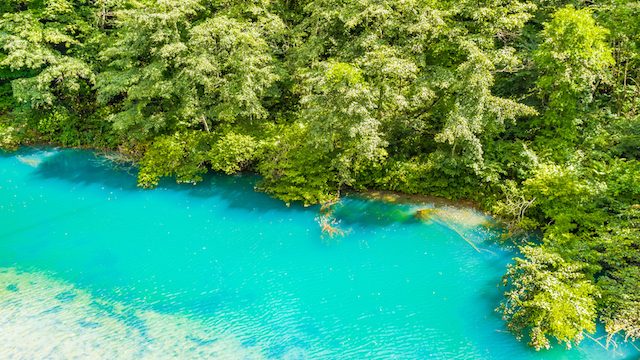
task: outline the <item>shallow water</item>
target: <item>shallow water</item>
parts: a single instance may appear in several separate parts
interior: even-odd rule
[[[333,212],[345,236],[332,238],[322,235],[318,221],[319,208],[288,207],[254,190],[255,177],[211,176],[198,186],[163,183],[153,192],[136,189],[134,169],[119,166],[86,151],[25,149],[18,153],[0,155],[0,348],[3,358],[81,358],[366,359],[636,359],[639,354],[628,345],[607,351],[591,339],[569,351],[557,345],[555,350],[537,353],[509,335],[495,310],[502,290],[497,285],[513,253],[492,243],[495,236],[483,223],[488,219],[469,210],[444,209],[436,220],[424,223],[411,217],[418,205],[396,205],[349,197]]]

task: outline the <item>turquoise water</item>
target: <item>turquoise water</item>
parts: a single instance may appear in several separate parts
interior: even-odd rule
[[[287,206],[253,190],[256,178],[245,176],[210,176],[200,185],[175,185],[168,181],[152,192],[136,189],[135,171],[85,151],[32,149],[0,156],[0,348],[5,358],[96,358],[361,359],[634,359],[639,357],[629,345],[606,351],[592,339],[569,351],[557,346],[551,351],[536,353],[510,335],[495,310],[502,290],[496,286],[513,254],[492,243],[493,234],[481,224],[486,220],[481,214],[459,209],[443,209],[438,220],[426,223],[415,221],[411,215],[418,205],[397,205],[355,198],[344,199],[334,213],[345,236],[332,238],[322,235],[318,221],[318,207]],[[461,235],[481,250],[476,251]]]

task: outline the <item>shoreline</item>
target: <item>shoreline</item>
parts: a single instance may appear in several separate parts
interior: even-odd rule
[[[431,204],[438,207],[445,206],[460,208],[470,208],[474,210],[479,211],[487,215],[492,215],[482,207],[480,204],[472,200],[467,199],[453,200],[438,196],[425,194],[412,194],[389,190],[365,189],[367,190],[348,192],[347,195],[354,195],[369,199],[383,201],[391,203],[423,205]]]
[[[390,190],[367,189],[361,190],[347,189],[341,197],[346,196],[354,196],[371,200],[376,200],[394,204],[432,205],[436,207],[449,207],[470,209],[481,212],[485,215],[490,216],[495,220],[499,220],[489,211],[481,206],[478,202],[468,199],[454,200],[438,196],[426,194],[413,194]],[[57,149],[65,149],[89,151],[93,152],[97,156],[102,157],[115,163],[126,163],[137,167],[137,161],[132,156],[117,149],[106,149],[84,146],[75,146],[71,147],[53,144],[43,143],[36,143],[32,144],[23,144],[14,149],[0,149],[1,152],[10,153],[30,149],[38,150]],[[243,173],[260,176],[257,172],[249,171]],[[217,173],[209,170],[208,173]],[[254,190],[263,193],[262,191]]]

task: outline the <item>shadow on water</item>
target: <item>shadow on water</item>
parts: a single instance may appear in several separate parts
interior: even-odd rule
[[[137,168],[132,164],[115,162],[97,153],[85,150],[58,150],[39,160],[34,175],[44,179],[55,179],[81,185],[98,185],[123,191],[151,191],[140,189],[137,185]],[[220,198],[226,202],[230,208],[235,208],[256,211],[268,211],[273,210],[289,212],[303,207],[297,203],[288,207],[282,202],[254,189],[260,177],[254,175],[239,175],[233,176],[211,173],[203,175],[203,181],[195,185],[189,184],[177,184],[173,178],[163,178],[160,182],[158,188],[185,193],[189,196],[205,199],[210,198]],[[34,157],[52,149],[27,148],[11,153],[0,153],[4,157]]]
[[[205,199],[217,197],[223,199],[230,208],[261,212],[274,211],[282,212],[299,211],[304,209],[303,205],[295,203],[287,207],[284,202],[274,198],[265,193],[257,191],[255,188],[260,178],[254,174],[229,175],[213,173],[208,173],[203,176],[203,180],[196,185],[182,184],[177,184],[174,179],[169,178],[161,180],[160,187],[181,192],[186,192],[188,196]],[[312,207],[308,209],[314,209],[318,207]]]
[[[107,187],[130,191],[136,190],[136,175],[137,171],[129,164],[119,164],[97,154],[89,151],[79,150],[65,150],[55,152],[54,154],[43,159],[42,163],[36,168],[35,175],[44,179],[55,179],[67,181],[75,184],[88,185],[98,184]]]
[[[34,175],[41,178],[62,180],[78,185],[97,185],[122,191],[148,191],[137,187],[137,169],[133,164],[116,162],[95,152],[86,150],[60,150],[53,148],[23,148],[15,152],[0,152],[1,157],[16,157],[21,161],[35,167]],[[288,207],[281,201],[261,192],[256,191],[255,187],[259,180],[259,176],[250,174],[236,175],[228,175],[210,173],[203,175],[203,181],[195,185],[189,184],[177,184],[173,178],[165,178],[161,180],[158,188],[184,193],[189,196],[202,199],[217,198],[222,200],[231,208],[260,212],[275,211],[282,212],[299,211],[306,209],[299,203],[294,203]],[[333,206],[332,216],[346,226],[383,227],[399,224],[416,224],[422,221],[415,217],[415,206],[368,199],[357,196],[348,196],[339,203]],[[318,212],[319,206],[314,206],[307,209],[309,211]]]
[[[34,174],[44,179],[55,179],[81,185],[98,185],[123,191],[147,191],[137,187],[137,168],[132,164],[115,162],[95,152],[86,150],[60,150],[53,148],[23,148],[15,152],[0,152],[1,157],[19,157],[24,162],[37,162],[37,164],[29,164],[36,168]],[[203,176],[203,181],[195,185],[189,184],[177,184],[173,178],[163,178],[157,188],[186,193],[189,196],[203,199],[220,198],[231,208],[262,212],[271,211],[287,212],[304,210],[302,204],[294,203],[288,207],[281,201],[261,192],[256,191],[255,187],[259,180],[258,175],[228,175],[209,173]],[[332,216],[347,226],[384,227],[396,224],[416,224],[421,221],[415,217],[415,210],[410,204],[399,204],[353,196],[348,196],[334,206]],[[318,213],[319,206],[314,206],[307,209]]]
[[[410,207],[376,200],[371,200],[354,197],[352,198],[347,198],[338,204],[334,205],[332,215],[346,225],[355,225],[371,227],[383,227],[395,224],[415,224],[419,222],[414,213]]]

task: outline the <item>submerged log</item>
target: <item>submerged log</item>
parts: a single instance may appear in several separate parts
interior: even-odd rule
[[[344,236],[344,231],[337,226],[337,222],[336,220],[326,216],[320,216],[318,221],[320,225],[322,233],[328,235],[332,238],[337,235],[338,236]]]
[[[434,215],[438,212],[437,209],[431,208],[422,208],[424,209],[419,209],[415,211],[414,216],[416,218],[423,221],[428,221],[433,219]]]

